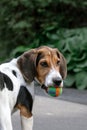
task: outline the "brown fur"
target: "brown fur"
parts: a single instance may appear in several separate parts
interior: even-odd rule
[[[36,76],[37,78],[42,85],[43,81],[44,83],[45,77],[49,72],[52,67],[53,67],[58,71],[59,71],[63,79],[66,77],[67,71],[66,62],[64,56],[60,53],[58,49],[54,49],[46,46],[43,46],[36,49],[33,49],[29,51],[24,53],[19,59],[18,61],[18,65],[24,77],[28,82],[32,82]],[[43,62],[46,62],[48,66],[49,67],[44,67],[40,64]],[[37,62],[38,57],[40,57],[38,61]]]
[[[17,105],[19,106],[15,106],[20,110],[20,114],[23,116],[27,117],[28,118],[32,116],[32,113],[28,111],[26,107],[20,104]]]

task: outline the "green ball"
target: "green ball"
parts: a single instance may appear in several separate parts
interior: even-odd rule
[[[62,87],[56,87],[50,86],[49,88],[48,86],[47,92],[50,96],[55,97],[56,97],[62,94]]]

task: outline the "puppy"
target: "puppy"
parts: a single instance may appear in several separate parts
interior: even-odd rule
[[[1,130],[12,130],[12,126],[11,115],[14,111],[19,110],[20,110],[20,114],[21,120],[22,130],[33,130],[33,116],[32,111],[34,96],[34,82],[35,80],[42,86],[48,87],[52,85],[59,85],[63,86],[63,80],[66,76],[67,72],[66,62],[64,56],[57,50],[59,49],[55,49],[45,46],[41,46],[41,47],[34,49],[28,51],[23,54],[17,58],[13,59],[10,62],[6,63],[0,65],[0,126]]]

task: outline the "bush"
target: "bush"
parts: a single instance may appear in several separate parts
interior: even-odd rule
[[[71,87],[69,86],[75,87],[79,89],[83,89],[87,88],[87,28],[83,28],[81,29],[65,30],[60,31],[58,35],[59,37],[61,33],[61,38],[58,43],[58,44],[55,45],[59,48],[60,48],[60,49],[64,54],[67,60],[68,70],[68,74],[65,84],[67,87]]]
[[[87,40],[86,36],[87,32],[87,28],[83,28],[87,25],[87,3],[85,0],[81,1],[71,0],[4,0],[0,1],[1,8],[0,15],[0,59],[1,63],[5,59],[14,57],[19,55],[28,49],[37,47],[41,45],[48,45],[53,47],[57,47],[63,53],[67,60],[68,68],[68,75],[65,84],[68,87],[76,86],[74,87],[81,89],[87,88],[86,81],[86,76],[85,76],[87,72],[86,64],[86,59],[87,55],[86,52]],[[84,82],[81,82],[81,78],[82,80]],[[78,28],[83,27],[80,29]]]
[[[48,41],[49,44],[49,42],[47,36],[48,35],[50,35],[46,33],[49,31],[53,33],[54,31],[54,33],[62,27],[69,28],[85,26],[87,25],[87,3],[85,0],[81,1],[71,0],[1,0],[0,3],[0,27],[0,52],[1,56],[0,57],[3,61],[6,55],[6,59],[12,50],[16,47],[21,45],[26,46],[33,44],[37,44],[37,46],[41,45]],[[2,56],[3,54],[3,58]]]
[[[80,89],[84,89],[87,88],[87,35],[86,37],[87,33],[87,29],[85,28],[81,28],[83,29],[71,29],[73,30],[65,29],[61,29],[54,33],[50,33],[50,31],[47,31],[47,38],[49,39],[46,43],[45,41],[45,45],[47,45],[49,46],[58,48],[64,55],[67,61],[68,75],[65,81],[65,86],[68,87],[72,87]],[[23,46],[17,47],[13,52],[12,54],[11,52],[11,56],[17,56],[30,48],[39,47],[34,44],[31,45],[33,46],[26,46],[28,47]],[[49,44],[48,42],[49,40]]]

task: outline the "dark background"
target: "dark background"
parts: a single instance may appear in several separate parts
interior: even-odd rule
[[[87,0],[34,0],[3,0],[1,1],[0,2],[0,63],[11,59],[11,58],[19,56],[20,54],[29,49],[37,47],[41,45],[46,45],[57,48],[63,53],[67,60],[68,71],[68,75],[66,80],[65,81],[65,86],[68,87],[72,87],[80,89],[87,89]]]

